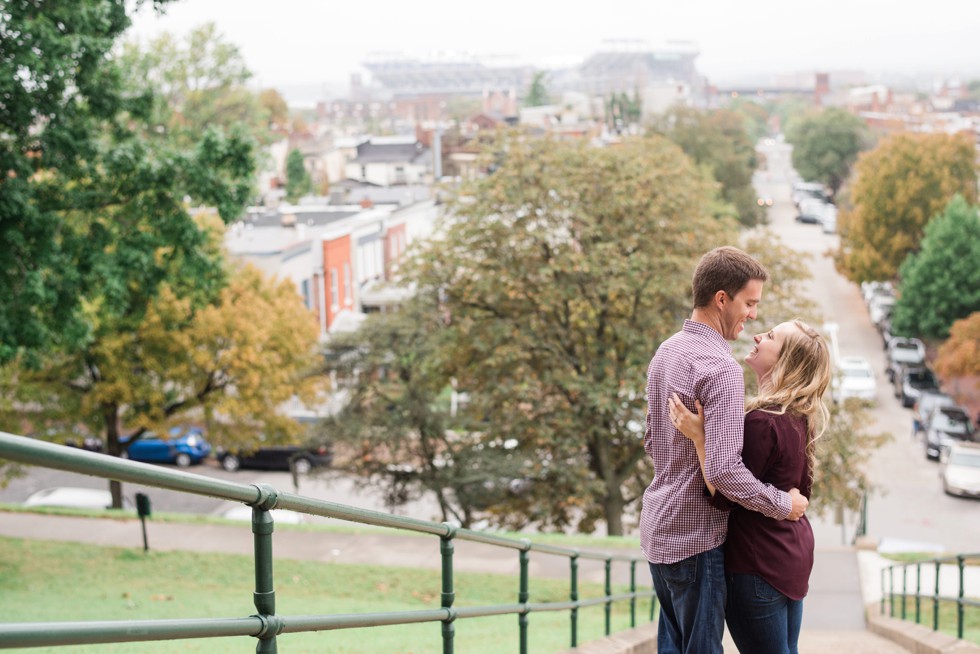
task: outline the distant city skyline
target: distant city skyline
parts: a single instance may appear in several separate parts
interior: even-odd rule
[[[656,47],[672,41],[689,41],[700,53],[696,68],[713,84],[727,84],[779,74],[835,70],[860,70],[872,75],[918,75],[932,73],[967,79],[980,77],[980,8],[974,0],[935,0],[916,10],[880,0],[829,0],[811,7],[788,1],[764,0],[736,3],[725,0],[691,0],[671,3],[612,0],[584,9],[508,0],[471,7],[447,0],[418,0],[414,2],[330,3],[314,0],[282,0],[272,3],[249,0],[183,0],[170,5],[165,16],[157,17],[147,5],[135,19],[130,36],[145,39],[165,31],[181,35],[206,22],[214,22],[225,40],[239,46],[256,86],[280,88],[289,99],[289,88],[319,87],[335,95],[345,89],[352,73],[365,73],[361,64],[378,51],[420,57],[454,55],[521,63],[543,68],[573,65],[613,40],[622,48]]]

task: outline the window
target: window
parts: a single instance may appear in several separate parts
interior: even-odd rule
[[[312,297],[310,291],[310,279],[304,279],[301,283],[301,293],[304,299],[304,303],[307,308],[312,308]]]
[[[340,304],[339,299],[339,291],[338,272],[336,268],[330,268],[330,285],[331,307],[335,309],[338,308]]]

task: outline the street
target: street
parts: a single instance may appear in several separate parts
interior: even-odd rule
[[[808,262],[813,278],[809,286],[810,295],[820,308],[826,321],[837,323],[840,356],[863,356],[873,365],[878,383],[877,403],[871,412],[873,422],[868,431],[890,433],[895,437],[873,455],[871,477],[880,490],[868,500],[868,535],[882,542],[883,549],[904,549],[919,551],[931,544],[952,552],[967,552],[980,550],[980,501],[944,495],[939,476],[940,464],[925,459],[923,443],[911,439],[911,409],[904,408],[892,394],[892,387],[885,374],[885,355],[881,339],[870,319],[858,287],[837,273],[827,252],[838,246],[838,235],[822,233],[820,225],[795,223],[796,210],[790,198],[791,180],[790,145],[777,141],[763,147],[769,171],[757,173],[756,184],[759,193],[773,198],[774,204],[769,210],[771,229],[789,246],[809,256]],[[842,543],[841,528],[828,519],[814,520],[818,548]],[[848,536],[853,536],[854,516],[849,516]]]

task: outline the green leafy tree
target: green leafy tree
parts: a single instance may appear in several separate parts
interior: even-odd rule
[[[660,137],[627,140],[615,148],[602,149],[548,139],[510,139],[496,144],[488,155],[498,163],[495,173],[463,184],[449,204],[450,219],[442,235],[405,273],[422,292],[438,294],[449,323],[445,336],[447,371],[470,396],[470,409],[481,421],[481,431],[489,442],[519,441],[515,449],[527,463],[526,478],[533,481],[519,498],[502,498],[499,511],[525,515],[524,520],[547,526],[575,525],[587,532],[602,518],[611,534],[623,534],[623,513],[635,504],[652,475],[642,447],[645,400],[643,392],[646,367],[658,343],[675,331],[689,311],[690,272],[704,250],[733,240],[735,223],[713,217],[708,210],[713,198],[712,186],[675,145]]]
[[[286,168],[286,197],[289,202],[294,203],[300,198],[309,193],[312,188],[312,183],[310,175],[305,166],[304,158],[300,149],[291,149],[287,157]]]
[[[736,216],[743,225],[752,226],[761,222],[764,217],[763,211],[757,204],[752,179],[757,164],[754,142],[747,133],[744,119],[740,115],[728,110],[718,110],[706,112],[691,108],[679,107],[667,112],[652,124],[651,131],[661,134],[678,144],[697,164],[706,168],[721,186],[721,198],[728,207],[720,206],[717,211]]]
[[[76,343],[85,338],[85,328],[78,314],[78,299],[84,284],[87,242],[79,230],[65,229],[64,210],[88,204],[89,171],[99,172],[98,160],[102,155],[96,137],[125,110],[145,113],[146,98],[124,96],[119,72],[108,56],[115,42],[130,24],[124,4],[111,0],[84,0],[58,5],[24,2],[5,3],[0,11],[0,229],[0,340],[0,362],[9,360],[21,350],[30,354],[59,345]]]
[[[441,347],[447,329],[435,298],[421,293],[391,312],[372,314],[357,332],[332,338],[326,349],[327,370],[349,398],[343,411],[324,426],[324,435],[334,443],[336,451],[349,453],[335,458],[334,465],[358,473],[366,486],[382,489],[390,505],[394,506],[427,494],[438,502],[442,521],[456,521],[468,529],[479,517],[490,514],[511,493],[512,481],[521,479],[522,466],[516,454],[499,442],[485,440],[470,411],[454,411],[447,397],[452,383],[442,359],[451,352]]]
[[[980,310],[980,217],[977,206],[971,206],[962,196],[956,196],[941,214],[932,219],[926,226],[919,251],[909,255],[900,268],[900,296],[895,305],[892,317],[892,329],[898,333],[911,334],[934,338],[946,338],[954,322]]]
[[[125,72],[128,86],[138,93],[151,93],[157,100],[154,118],[166,131],[166,138],[183,143],[191,143],[209,127],[228,132],[233,127],[246,132],[261,144],[269,142],[276,127],[281,129],[288,124],[288,108],[277,92],[271,89],[258,94],[246,87],[251,75],[237,46],[224,40],[212,22],[194,29],[182,38],[165,32],[144,45],[135,41],[124,43],[119,63]]]
[[[864,122],[857,116],[840,108],[829,108],[809,115],[793,123],[786,133],[787,139],[793,146],[792,160],[794,167],[805,179],[820,182],[828,186],[835,195],[847,179],[859,153],[871,146],[870,135]]]
[[[545,82],[546,72],[535,73],[524,101],[525,106],[530,107],[543,106],[550,103],[550,97]]]
[[[977,199],[977,167],[974,141],[971,135],[919,134],[898,134],[883,141],[874,149],[859,156],[851,193],[853,207],[842,209],[838,224],[842,242],[834,258],[838,267],[851,281],[858,282],[894,278],[906,257],[919,249],[925,226],[931,217],[940,213],[957,192],[972,204]]]

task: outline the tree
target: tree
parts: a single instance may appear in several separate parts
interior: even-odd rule
[[[312,188],[312,182],[309,173],[306,168],[304,158],[300,150],[293,148],[289,153],[287,157],[286,168],[286,197],[289,202],[294,203],[301,197],[309,193]]]
[[[168,427],[188,419],[207,423],[209,439],[224,446],[251,445],[261,432],[269,442],[287,441],[297,433],[299,424],[278,413],[278,407],[295,394],[310,396],[309,382],[300,378],[311,363],[317,336],[315,321],[291,283],[267,281],[257,269],[246,267],[232,273],[229,284],[221,289],[214,301],[203,304],[167,283],[149,301],[141,321],[130,330],[119,329],[119,320],[99,309],[104,297],[86,303],[92,323],[91,337],[84,348],[47,357],[37,369],[7,369],[5,395],[16,398],[15,411],[5,419],[29,420],[37,427],[70,429],[78,424],[103,437],[108,455],[120,456],[130,444],[151,431],[165,433]],[[112,482],[114,506],[121,507],[120,483]]]
[[[864,122],[853,114],[840,108],[829,108],[808,115],[792,124],[786,133],[787,139],[794,147],[792,157],[794,167],[805,179],[820,182],[828,186],[835,195],[847,179],[859,153],[870,146],[870,135]]]
[[[851,398],[842,403],[831,404],[829,426],[817,442],[817,464],[814,471],[811,511],[817,515],[825,515],[832,510],[847,509],[853,511],[859,510],[864,497],[874,491],[874,485],[866,473],[867,465],[875,450],[892,438],[889,434],[867,432],[873,418],[858,399]]]
[[[470,411],[481,420],[481,431],[488,442],[518,441],[515,450],[528,465],[529,490],[518,498],[502,498],[501,512],[517,507],[531,521],[546,526],[575,525],[587,532],[602,518],[611,534],[623,534],[623,513],[641,494],[651,475],[642,446],[645,399],[643,392],[646,367],[658,343],[673,333],[690,310],[690,273],[703,250],[734,240],[734,223],[709,215],[713,187],[674,144],[660,137],[626,140],[615,148],[599,149],[547,139],[511,138],[495,144],[487,155],[499,164],[493,174],[464,183],[448,205],[451,217],[439,239],[407,269],[406,276],[422,291],[441,297],[449,324],[445,336],[447,371],[470,396]]]
[[[288,108],[275,90],[267,90],[258,95],[246,87],[251,75],[237,46],[224,40],[213,23],[208,23],[194,29],[182,38],[164,32],[144,45],[136,41],[126,42],[121,49],[120,64],[125,73],[128,86],[138,93],[152,93],[158,100],[154,117],[166,130],[166,138],[190,144],[209,127],[227,132],[233,127],[245,131],[260,143],[270,143],[275,126],[284,127],[288,121]]]
[[[756,164],[756,156],[754,142],[748,135],[745,122],[741,116],[727,109],[704,112],[696,109],[683,107],[673,109],[656,120],[651,127],[652,131],[665,136],[676,143],[698,164],[708,169],[721,186],[721,198],[728,206],[719,207],[718,212],[736,216],[743,225],[752,226],[761,222],[764,216],[763,210],[758,206],[752,180]]]
[[[338,457],[333,463],[361,475],[366,486],[381,488],[392,506],[429,493],[438,501],[442,521],[455,521],[467,528],[509,494],[510,481],[521,477],[521,464],[502,442],[485,442],[479,429],[469,418],[470,412],[453,412],[445,396],[452,385],[442,358],[451,352],[440,348],[447,329],[435,298],[421,293],[390,312],[371,314],[357,332],[332,337],[326,348],[327,370],[349,398],[343,411],[324,426],[324,435],[336,444],[344,443],[350,454],[346,461]]]
[[[26,2],[4,3],[0,25],[0,213],[0,321],[0,362],[7,361],[22,351],[29,355],[53,346],[76,343],[85,337],[85,329],[78,315],[78,300],[85,270],[78,270],[79,250],[89,246],[71,230],[64,230],[62,208],[79,203],[86,196],[88,165],[99,153],[93,136],[125,110],[137,111],[146,104],[144,98],[129,98],[122,94],[120,73],[108,56],[117,38],[130,24],[124,5],[112,0],[82,0],[57,6]],[[60,190],[40,197],[42,188]]]
[[[950,329],[950,337],[940,346],[935,365],[937,372],[945,377],[961,377],[980,376],[980,311],[976,311],[966,317],[955,321]]]
[[[851,196],[855,206],[841,211],[839,222],[841,245],[835,257],[838,268],[853,282],[892,279],[907,256],[919,248],[925,226],[931,217],[941,212],[953,196],[959,192],[970,204],[977,199],[977,172],[973,139],[969,134],[899,134],[888,138],[872,151],[861,154],[855,167],[855,179]]]
[[[543,106],[549,104],[550,100],[548,91],[545,82],[546,72],[535,73],[524,102],[525,106],[530,107]]]
[[[956,195],[943,212],[926,225],[920,251],[909,255],[900,268],[900,296],[896,302],[892,317],[892,328],[896,333],[909,334],[935,338],[945,338],[954,322],[980,310],[980,219],[977,206],[971,206],[962,196]]]

